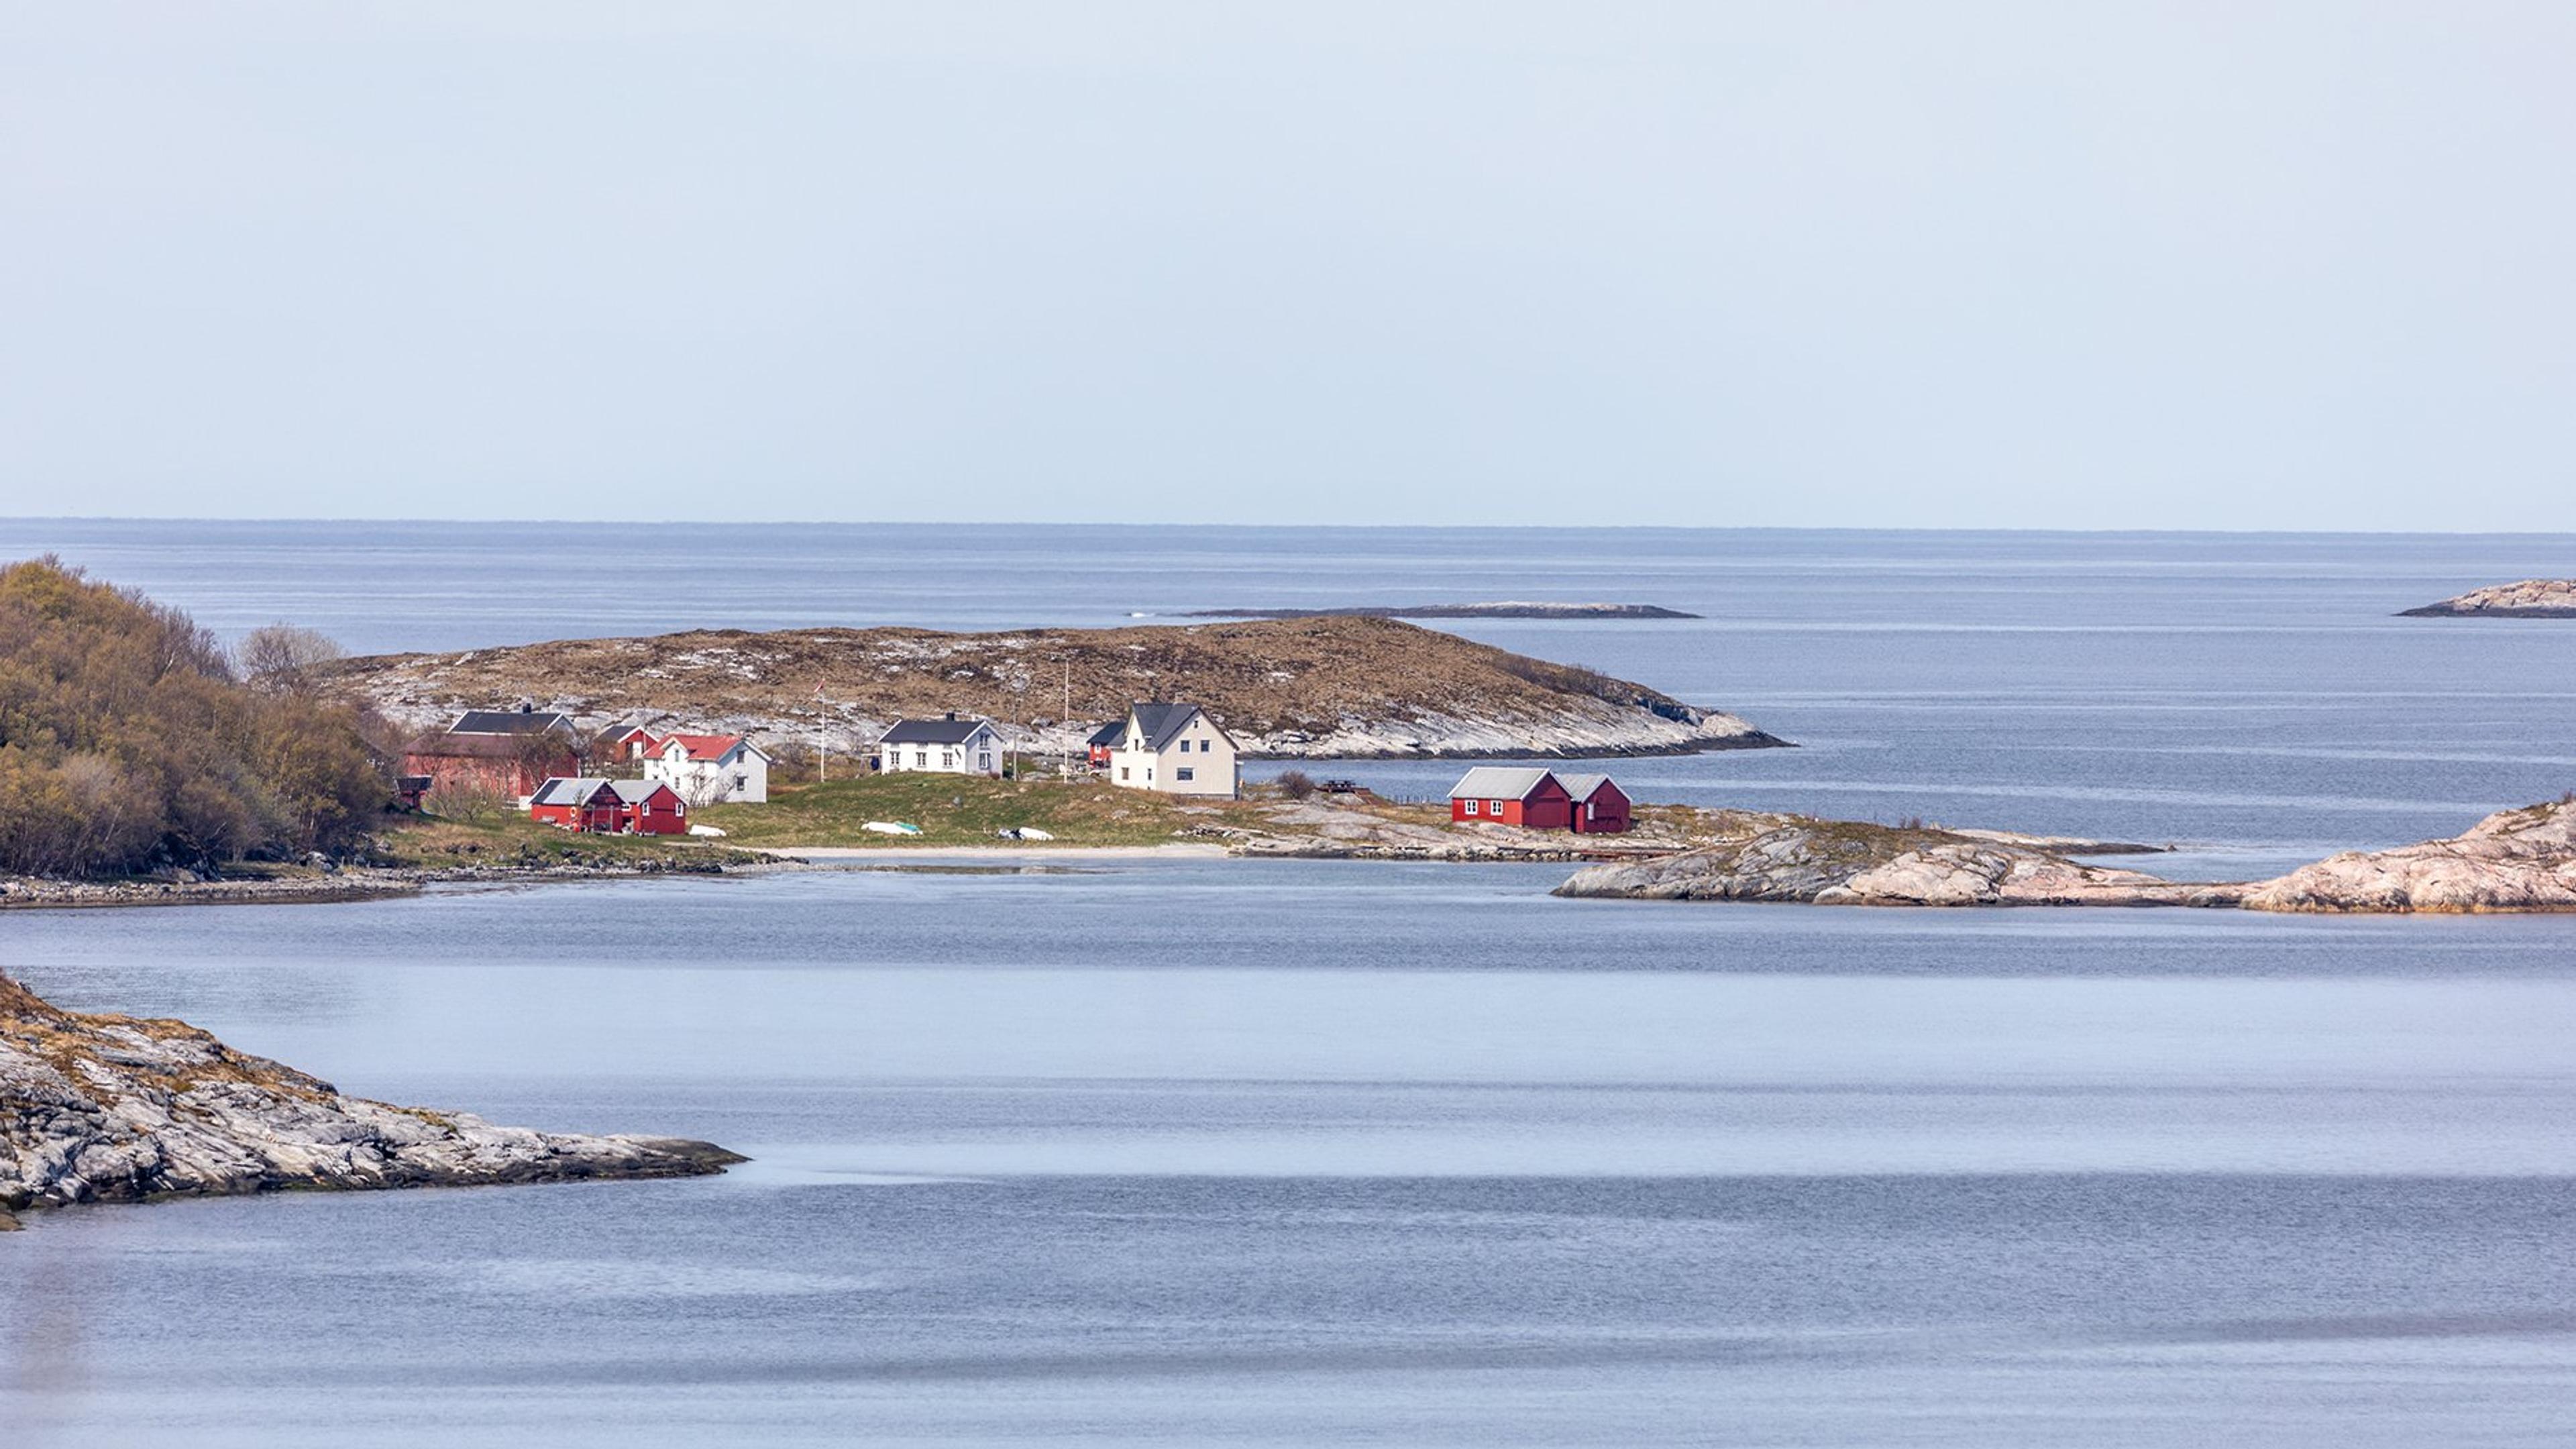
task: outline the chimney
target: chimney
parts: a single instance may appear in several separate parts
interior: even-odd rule
[[[958,716],[955,711],[947,711],[944,716],[946,721],[953,722],[957,720]]]

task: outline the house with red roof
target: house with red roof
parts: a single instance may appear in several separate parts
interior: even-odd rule
[[[766,803],[770,757],[743,735],[677,732],[660,734],[638,727],[617,737],[616,743],[629,759],[641,762],[644,778],[669,785],[681,798],[693,804],[734,803]]]

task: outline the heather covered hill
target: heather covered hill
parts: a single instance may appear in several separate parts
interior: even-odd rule
[[[0,568],[0,873],[79,877],[167,865],[210,868],[233,860],[341,850],[361,837],[389,799],[388,776],[364,740],[358,711],[314,696],[290,670],[269,676],[260,688],[241,681],[223,648],[184,614],[42,558]]]
[[[573,640],[453,653],[392,655],[337,661],[328,674],[405,724],[432,725],[463,709],[527,701],[596,723],[667,718],[789,742],[828,738],[836,750],[871,742],[892,719],[953,711],[996,718],[1041,752],[1073,747],[1094,723],[1118,717],[1133,700],[1177,697],[1203,705],[1248,751],[1280,757],[1662,754],[1782,743],[1740,719],[1578,667],[1550,663],[1398,621],[1357,616],[1087,630],[1046,629],[972,635],[903,628],[688,632],[650,637]]]

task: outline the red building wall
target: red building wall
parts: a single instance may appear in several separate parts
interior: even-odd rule
[[[1551,778],[1543,781],[1521,799],[1503,799],[1499,817],[1492,812],[1493,800],[1480,801],[1480,814],[1466,814],[1466,799],[1451,800],[1453,823],[1498,823],[1536,829],[1567,829],[1571,818],[1571,801],[1565,790]]]
[[[1614,784],[1604,782],[1586,802],[1575,802],[1569,816],[1571,827],[1576,833],[1625,833],[1632,826],[1632,801]]]
[[[552,756],[528,761],[513,755],[492,755],[415,751],[405,754],[402,773],[430,777],[430,807],[435,809],[435,796],[444,789],[481,790],[520,798],[533,793],[547,778],[576,776],[579,772],[579,759],[569,747]]]

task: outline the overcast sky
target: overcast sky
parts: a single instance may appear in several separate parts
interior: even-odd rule
[[[2319,3],[1209,4],[243,3],[0,0],[0,514],[2576,529],[2576,5]]]

